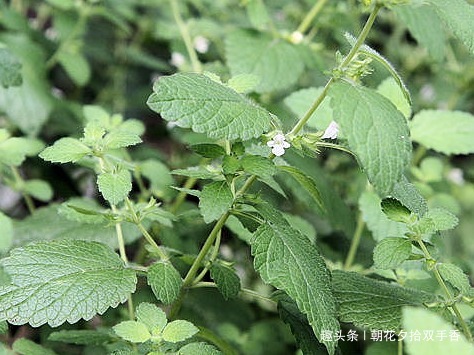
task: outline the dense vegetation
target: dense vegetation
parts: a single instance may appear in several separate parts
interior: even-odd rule
[[[221,0],[10,0],[0,0],[0,338],[0,354],[335,354],[473,354],[474,291],[469,280],[474,270],[474,163],[474,3],[466,0]]]

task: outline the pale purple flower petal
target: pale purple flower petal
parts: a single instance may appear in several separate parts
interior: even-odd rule
[[[323,136],[320,138],[325,139],[336,139],[339,131],[339,127],[337,123],[335,121],[331,121],[331,122],[324,132]]]

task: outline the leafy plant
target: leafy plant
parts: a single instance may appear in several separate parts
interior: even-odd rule
[[[470,282],[474,253],[470,242],[474,197],[472,161],[474,55],[474,5],[468,1],[409,0],[317,1],[183,1],[49,0],[45,2],[0,0],[0,172],[2,199],[0,217],[0,332],[5,353],[33,354],[78,353],[111,354],[257,354],[381,353],[474,353],[472,329],[474,292]]]

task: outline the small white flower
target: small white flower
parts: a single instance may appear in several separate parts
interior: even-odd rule
[[[276,156],[281,156],[285,153],[285,149],[289,148],[291,146],[290,145],[286,140],[285,136],[281,133],[277,133],[273,138],[273,139],[267,142],[267,145],[272,148],[272,153]]]
[[[171,58],[170,63],[174,66],[179,68],[180,67],[186,62],[184,55],[178,52],[173,52],[171,56]]]
[[[205,53],[208,51],[210,43],[208,39],[202,36],[197,36],[194,40],[193,45],[197,52],[201,53]]]
[[[339,131],[339,127],[337,123],[335,121],[331,121],[330,123],[324,132],[323,136],[320,138],[325,139],[336,139]]]

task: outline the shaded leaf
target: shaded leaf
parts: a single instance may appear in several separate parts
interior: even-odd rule
[[[340,321],[354,323],[354,325],[373,330],[391,330],[395,331],[401,328],[402,314],[402,307],[409,305],[420,305],[425,302],[431,302],[435,299],[434,295],[429,294],[419,291],[398,286],[368,278],[353,272],[346,272],[335,270],[333,273],[333,289],[339,305]]]
[[[234,200],[234,197],[231,190],[226,181],[220,182],[214,182],[209,184],[204,187],[200,196],[199,207],[202,214],[206,223],[209,223],[219,218],[231,208]]]
[[[260,78],[260,83],[256,86],[255,91],[261,93],[285,89],[296,83],[304,68],[304,63],[295,46],[282,39],[276,39],[271,35],[261,32],[257,32],[245,30],[238,30],[229,34],[226,38],[225,45],[227,61],[233,76],[240,74],[252,74]],[[288,63],[291,63],[291,70],[288,70]]]
[[[210,271],[210,275],[216,284],[218,289],[226,300],[237,297],[241,287],[240,280],[238,276],[232,268],[223,265],[217,262],[212,264]]]
[[[373,256],[375,268],[382,269],[394,269],[410,257],[412,249],[411,240],[404,238],[385,238],[375,247]]]
[[[467,112],[455,111],[427,110],[422,110],[414,116],[410,124],[410,129],[413,140],[429,148],[445,154],[468,154],[474,152],[474,141],[472,138],[474,134],[474,116]]]

